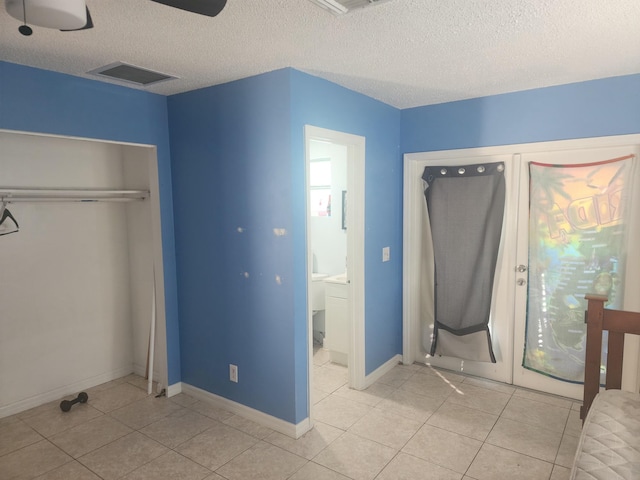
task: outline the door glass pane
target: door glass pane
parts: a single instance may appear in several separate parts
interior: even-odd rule
[[[621,309],[626,252],[626,239],[629,220],[632,161],[633,155],[589,164],[565,165],[552,165],[533,162],[529,164],[530,176],[529,213],[529,266],[526,334],[523,367],[565,381],[579,383],[583,381],[586,326],[584,322],[585,293],[608,295],[607,307]]]

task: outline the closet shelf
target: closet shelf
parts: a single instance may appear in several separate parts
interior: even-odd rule
[[[148,198],[150,194],[148,190],[123,189],[78,189],[56,188],[14,188],[0,187],[0,202],[6,203],[29,202],[122,202],[142,200]]]

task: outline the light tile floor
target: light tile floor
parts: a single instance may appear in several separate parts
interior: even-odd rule
[[[398,366],[364,392],[347,389],[347,369],[330,363],[326,352],[319,348],[314,356],[315,388],[313,392],[315,428],[297,441],[213,406],[181,394],[170,399],[147,396],[143,379],[132,375],[88,390],[89,403],[75,405],[70,413],[61,413],[58,401],[0,420],[0,479],[79,480],[163,480],[288,480],[342,480],[346,479],[411,480],[555,480],[568,479],[581,427],[577,402],[418,365]]]

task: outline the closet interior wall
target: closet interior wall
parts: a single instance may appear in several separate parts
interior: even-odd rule
[[[0,418],[131,373],[145,374],[152,303],[154,244],[154,233],[150,199],[130,202],[59,202],[15,203],[7,205],[20,224],[19,232],[0,237]],[[0,131],[0,188],[128,189],[158,190],[150,187],[151,148]],[[163,336],[156,345],[155,377],[166,375],[166,348]]]

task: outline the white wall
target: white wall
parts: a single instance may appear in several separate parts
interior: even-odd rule
[[[347,251],[346,230],[342,230],[342,191],[347,189],[347,146],[311,140],[310,145],[310,159],[331,158],[332,164],[332,188],[331,197],[332,215],[328,217],[311,217],[311,242],[314,255],[314,271],[331,275],[345,272]]]
[[[143,301],[139,282],[151,264],[140,245],[150,242],[147,222],[148,208],[142,204],[118,203],[15,203],[8,206],[20,225],[20,232],[0,237],[0,417],[7,415],[132,372],[142,357],[146,358],[146,342],[141,350],[139,336],[149,337],[134,322],[144,321],[148,328],[148,314],[139,312],[141,302],[146,301],[150,310],[150,289]],[[113,144],[0,132],[0,187],[121,188],[126,187],[123,151],[124,147]],[[142,182],[143,166],[126,169],[136,168]]]

